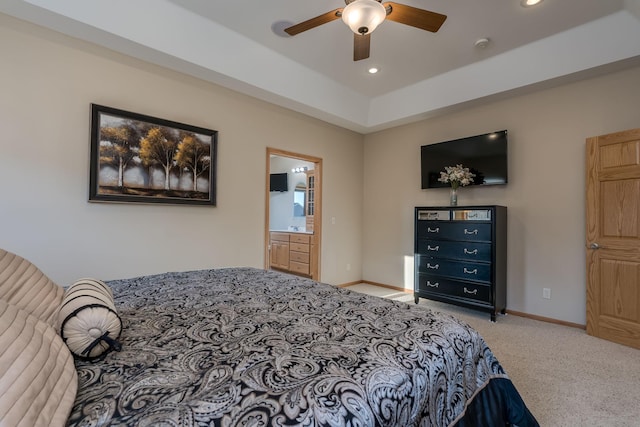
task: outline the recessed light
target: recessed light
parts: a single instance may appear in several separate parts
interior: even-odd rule
[[[368,70],[368,72],[371,74],[376,74],[379,70],[378,68],[374,67],[373,67]]]
[[[530,7],[535,6],[541,3],[544,0],[521,0],[521,6],[524,7]]]

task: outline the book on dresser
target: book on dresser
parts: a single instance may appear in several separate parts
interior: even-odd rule
[[[423,298],[454,304],[489,312],[492,321],[495,321],[497,312],[506,313],[507,239],[507,209],[503,206],[491,205],[487,206],[424,207],[415,207],[414,244],[414,296],[416,305]]]

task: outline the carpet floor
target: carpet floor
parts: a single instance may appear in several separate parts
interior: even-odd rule
[[[529,408],[542,426],[557,427],[592,427],[640,427],[640,350],[624,346],[587,335],[584,330],[511,315],[499,316],[496,322],[490,322],[488,313],[423,299],[421,299],[418,307],[453,314],[479,331],[510,377]],[[354,291],[414,304],[413,295],[367,284],[357,284],[346,288]]]

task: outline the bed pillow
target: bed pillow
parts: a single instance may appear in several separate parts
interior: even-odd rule
[[[122,323],[115,306],[111,289],[103,282],[97,279],[85,278],[77,281],[66,289],[58,315],[59,333],[71,352],[76,356],[82,358],[96,358],[111,350],[121,350],[118,340],[122,329]]]
[[[0,425],[16,427],[65,426],[76,397],[78,381],[73,356],[52,327],[17,307],[0,300]]]
[[[0,299],[19,308],[54,327],[57,319],[56,314],[61,302],[65,289],[52,281],[32,263],[19,256],[7,251],[0,249]]]

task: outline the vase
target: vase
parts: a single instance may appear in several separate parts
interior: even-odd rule
[[[450,187],[450,206],[457,206],[458,202],[457,193],[457,188]]]

